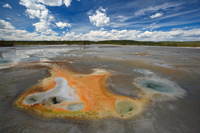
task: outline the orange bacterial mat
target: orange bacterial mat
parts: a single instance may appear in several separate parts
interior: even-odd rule
[[[105,79],[112,74],[107,71],[99,69],[95,69],[93,73],[89,74],[81,74],[73,72],[68,69],[61,68],[54,64],[55,65],[50,65],[51,69],[51,76],[46,78],[41,81],[36,85],[27,90],[24,94],[19,97],[16,102],[17,107],[29,112],[33,112],[39,115],[46,117],[54,118],[56,117],[76,119],[88,119],[114,117],[127,118],[136,115],[140,113],[145,102],[146,101],[131,98],[114,94],[107,90],[106,85]],[[62,96],[64,95],[59,88],[55,91],[56,85],[55,78],[59,77],[66,81],[68,86],[71,90],[70,90],[69,94],[65,93],[71,98],[76,100],[69,101],[63,98]],[[61,94],[61,96],[55,94],[55,97],[53,92]],[[25,101],[29,101],[32,100],[30,105]],[[39,100],[41,102],[35,102]]]

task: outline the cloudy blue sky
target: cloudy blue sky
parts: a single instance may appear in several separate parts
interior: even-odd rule
[[[67,40],[96,40],[126,39],[144,41],[187,41],[187,40],[191,41],[200,40],[200,0],[0,0],[0,39],[11,40],[58,40],[62,39]]]

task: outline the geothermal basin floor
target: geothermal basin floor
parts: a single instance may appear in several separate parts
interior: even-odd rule
[[[134,133],[147,132],[180,133],[187,132],[198,133],[200,130],[200,110],[199,106],[200,98],[200,48],[159,47],[157,46],[128,46],[106,45],[73,46],[61,45],[53,45],[51,46],[31,46],[25,47],[21,46],[13,47],[0,48],[0,114],[0,132],[70,132],[103,132],[107,133],[114,132],[136,132]]]

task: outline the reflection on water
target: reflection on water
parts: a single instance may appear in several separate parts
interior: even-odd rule
[[[31,61],[47,61],[51,59],[52,58],[59,56],[63,56],[64,54],[65,53],[69,51],[69,48],[65,47],[41,47],[37,46],[39,47],[16,47],[11,49],[7,48],[1,48],[0,55],[1,55],[0,62],[0,69],[5,68],[6,64],[8,68],[10,66],[11,66],[20,62]],[[8,63],[10,64],[7,64]]]

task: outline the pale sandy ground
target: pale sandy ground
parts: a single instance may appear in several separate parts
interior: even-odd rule
[[[80,132],[88,132],[121,133],[125,132],[146,133],[198,133],[200,130],[200,110],[199,106],[200,100],[200,49],[196,48],[184,48],[162,47],[129,46],[113,46],[91,45],[89,46],[51,46],[52,49],[56,48],[57,50],[68,47],[69,51],[65,51],[60,55],[44,57],[46,60],[50,60],[52,62],[64,62],[62,67],[67,67],[79,73],[91,73],[94,68],[106,69],[112,73],[112,76],[107,79],[107,86],[110,91],[117,94],[139,99],[142,92],[140,89],[133,84],[135,78],[142,77],[143,75],[132,70],[135,69],[148,69],[160,77],[167,79],[176,83],[184,90],[186,91],[186,95],[181,98],[172,99],[166,98],[154,98],[151,103],[147,106],[141,114],[126,120],[118,118],[94,120],[82,120],[56,119],[44,119],[34,114],[30,114],[15,108],[13,102],[30,87],[37,84],[39,80],[48,76],[47,69],[44,67],[34,66],[37,63],[31,63],[33,66],[27,66],[22,63],[16,66],[0,70],[0,132],[4,133],[11,132],[35,132],[40,133],[47,132],[65,132],[69,133]],[[10,48],[0,50],[1,55],[6,51],[10,51]],[[32,52],[31,57],[37,57],[39,53]],[[50,48],[48,46],[41,46],[40,49]]]

